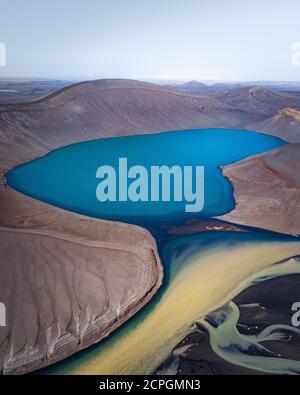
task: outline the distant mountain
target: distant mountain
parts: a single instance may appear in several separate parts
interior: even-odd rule
[[[217,83],[213,85],[209,86],[196,81],[191,81],[184,84],[173,86],[173,89],[191,94],[197,95],[199,97],[213,98],[224,105],[225,103],[235,114],[235,116],[240,117],[242,113],[252,117],[252,122],[260,121],[264,118],[273,116],[279,111],[284,108],[300,108],[300,87],[298,91],[285,91],[280,89],[276,90],[265,88],[262,84],[259,86],[251,86],[240,84]],[[283,84],[279,86],[283,89],[288,89],[287,85]]]
[[[28,79],[14,79],[10,78],[6,79],[0,79],[0,104],[11,103],[23,102],[27,102],[50,93],[54,91],[58,90],[68,85],[74,84],[74,81],[54,80],[46,80],[36,79],[32,80]]]
[[[36,151],[40,152],[41,146],[46,145],[49,149],[79,141],[109,136],[151,133],[168,130],[196,128],[219,127],[238,128],[242,123],[254,121],[247,114],[235,113],[225,104],[212,97],[199,97],[177,92],[173,90],[153,84],[129,80],[99,80],[80,83],[67,87],[29,103],[18,104],[0,105],[0,136],[3,142],[2,147],[5,152],[0,152],[0,163],[4,163],[3,157],[12,161],[26,161]]]
[[[180,92],[191,93],[198,94],[196,93],[201,93],[207,89],[207,85],[204,84],[195,80],[193,80],[182,84],[176,85],[170,85],[169,87],[173,88]]]
[[[212,94],[221,92],[226,90],[230,90],[242,88],[251,88],[258,87],[281,92],[290,92],[295,94],[299,94],[300,90],[300,82],[266,82],[262,81],[236,82],[220,82],[212,84],[206,84],[196,81],[192,81],[182,84],[174,83],[165,85],[178,91],[183,92],[194,94]]]
[[[238,83],[217,83],[209,85],[196,81],[190,81],[185,83],[179,84],[171,84],[165,85],[168,87],[177,91],[182,92],[199,95],[206,94],[212,94],[223,91],[228,89],[232,89],[252,86],[248,84]]]
[[[262,115],[266,117],[274,116],[278,111],[286,107],[296,108],[300,108],[300,97],[291,93],[279,92],[274,91],[260,87],[245,87],[241,88],[233,89],[223,91],[216,94],[213,97],[224,104],[226,104],[233,109],[244,112],[258,115]]]
[[[246,83],[244,84],[250,86],[255,86],[264,87],[264,88],[273,90],[278,91],[288,91],[299,92],[300,90],[300,83],[299,81],[291,82],[293,81],[285,82],[279,82],[273,81],[275,82],[269,81],[256,81],[258,82]]]
[[[300,121],[299,116],[295,116],[300,110],[300,88],[296,92],[297,83],[259,83],[259,86],[249,86],[241,84],[235,84],[219,83],[209,86],[203,84],[196,81],[190,81],[190,82],[173,87],[176,91],[183,90],[200,98],[213,98],[222,105],[226,105],[228,111],[231,111],[234,116],[241,121],[240,127],[252,130],[262,131],[268,133],[275,134],[291,142],[300,141]],[[264,84],[277,88],[276,90],[272,89],[267,89]],[[288,87],[291,91],[285,91]],[[250,118],[250,122],[245,120]]]
[[[2,152],[0,149],[0,163],[9,167],[33,158],[36,152],[46,151],[78,141],[83,141],[103,137],[148,133],[155,133],[168,130],[202,128],[220,128],[263,130],[269,129],[269,125],[279,125],[277,134],[285,138],[288,131],[282,127],[276,116],[280,110],[285,108],[300,109],[300,96],[289,93],[276,92],[259,87],[228,90],[211,95],[191,95],[153,84],[130,80],[99,80],[80,83],[63,88],[42,98],[28,103],[0,105],[0,136],[2,143]],[[286,125],[297,132],[288,136],[289,141],[299,141],[298,121],[287,117]]]

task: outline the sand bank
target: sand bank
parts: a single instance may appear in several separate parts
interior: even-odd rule
[[[250,241],[236,240],[232,237],[225,240],[219,239],[215,242],[208,240],[206,244],[198,244],[196,240],[201,240],[201,236],[193,237],[188,241],[174,241],[170,247],[174,251],[171,257],[171,278],[170,283],[161,299],[156,305],[154,309],[128,330],[121,330],[119,335],[110,340],[106,344],[77,357],[58,367],[51,368],[51,373],[85,374],[144,374],[151,373],[165,360],[172,350],[189,332],[194,322],[228,302],[250,283],[253,279],[266,273],[279,270],[288,272],[291,268],[283,262],[292,256],[300,255],[300,241],[282,241],[278,240],[260,241]],[[273,262],[282,262],[277,265]]]

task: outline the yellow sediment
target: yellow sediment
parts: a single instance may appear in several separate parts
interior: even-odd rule
[[[272,265],[290,257],[300,254],[300,241],[278,241],[241,242],[226,245],[222,244],[207,248],[205,252],[191,252],[166,291],[162,298],[151,312],[135,326],[123,332],[121,336],[116,336],[110,344],[100,350],[94,350],[90,355],[78,356],[76,362],[63,367],[64,373],[71,374],[147,374],[152,372],[163,362],[173,349],[185,336],[194,322],[227,303],[251,282],[260,275],[270,274],[273,270],[275,273],[278,267],[284,265]],[[172,265],[176,265],[181,259],[180,255],[173,260]],[[60,373],[60,368],[54,368],[54,373]],[[285,273],[283,268],[280,273]],[[186,257],[187,250],[184,253]]]

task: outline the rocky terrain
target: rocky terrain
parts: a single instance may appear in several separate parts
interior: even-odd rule
[[[0,297],[7,310],[7,327],[1,328],[0,335],[1,352],[0,361],[2,374],[25,373],[49,365],[99,341],[119,326],[149,301],[160,285],[162,274],[155,244],[147,232],[131,226],[92,220],[53,210],[53,215],[45,208],[44,218],[51,220],[51,225],[41,221],[42,225],[32,227],[28,224],[21,228],[9,227],[0,227],[1,253]],[[67,220],[71,217],[67,226],[63,226],[61,220]],[[54,218],[57,213],[62,219]],[[32,215],[37,213],[32,209]]]
[[[233,89],[223,91],[216,94],[213,97],[225,104],[236,110],[250,114],[253,114],[253,119],[260,116],[267,117],[273,116],[280,110],[285,107],[300,108],[299,96],[292,93],[278,92],[261,87],[247,87],[243,88]]]
[[[251,125],[262,125],[254,129],[275,133],[293,143],[300,142],[298,111],[300,107],[300,96],[288,94],[270,93],[260,88],[240,92],[237,102],[229,92],[212,96],[195,96],[152,84],[123,80],[100,80],[73,85],[35,101],[21,104],[0,105],[0,221],[1,269],[4,274],[0,278],[0,300],[7,304],[8,325],[1,333],[0,367],[3,374],[27,372],[60,360],[100,340],[136,312],[154,295],[161,283],[162,271],[155,243],[147,231],[135,226],[92,219],[54,207],[20,194],[5,185],[5,172],[15,166],[41,156],[58,147],[85,140],[111,136],[145,133],[154,133],[167,130],[210,127],[247,128]],[[237,207],[223,219],[236,223],[261,227],[286,233],[300,234],[300,223],[296,208],[300,203],[299,180],[299,144],[294,144],[272,152],[223,168],[223,172],[233,184]],[[283,117],[287,127],[280,127]]]
[[[3,374],[25,373],[56,362],[100,340],[120,325],[150,300],[160,286],[162,278],[162,269],[154,240],[146,230],[130,225],[93,219],[62,210],[25,196],[7,187],[3,176],[5,171],[16,165],[37,157],[65,144],[106,135],[99,126],[88,134],[84,124],[88,118],[78,116],[72,125],[71,114],[80,108],[80,92],[76,86],[74,96],[64,91],[59,99],[54,94],[50,99],[28,105],[5,106],[0,109],[1,160],[0,195],[0,237],[1,253],[0,300],[5,303],[7,312],[7,326],[0,331],[0,369]],[[68,117],[64,104],[70,112]],[[83,109],[88,112],[88,104]]]
[[[119,80],[101,80],[92,82],[81,83],[63,89],[39,100],[29,103],[22,104],[0,105],[0,124],[2,141],[1,145],[0,164],[10,162],[9,166],[32,159],[36,150],[40,154],[54,148],[80,141],[102,137],[143,133],[150,133],[168,130],[205,127],[239,127],[241,120],[249,121],[248,117],[243,118],[244,114],[239,118],[232,112],[228,106],[212,98],[201,98],[176,92],[159,86],[135,81]]]
[[[299,298],[300,275],[290,275],[264,281],[260,283],[254,284],[243,291],[232,300],[239,307],[240,315],[237,326],[237,331],[243,335],[247,335],[258,336],[267,326],[279,324],[290,326],[293,313],[292,308],[293,303]],[[209,335],[204,327],[200,324],[197,328],[182,341],[173,352],[174,356],[179,355],[175,364],[173,360],[173,374],[186,375],[186,374],[209,375],[248,375],[267,374],[258,371],[229,363],[214,353],[209,341]],[[300,335],[286,330],[282,338],[266,341],[262,344],[271,351],[268,356],[276,355],[282,358],[287,358],[295,360],[299,360]],[[171,366],[170,361],[166,361],[164,365],[159,369],[165,371]]]
[[[265,133],[275,135],[284,139],[289,142],[300,142],[300,110],[298,106],[297,109],[291,108],[284,108],[280,110],[273,116],[267,118],[259,122],[251,123],[245,127],[248,129],[251,130],[256,130],[261,131]]]
[[[300,197],[300,144],[290,144],[283,147],[264,154],[248,158],[232,165],[226,166],[222,169],[223,174],[233,183],[235,200],[237,204],[235,210],[219,218],[227,221],[267,229],[283,233],[298,235],[300,234],[300,215],[299,211]]]

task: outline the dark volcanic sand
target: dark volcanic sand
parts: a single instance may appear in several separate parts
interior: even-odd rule
[[[240,318],[238,322],[238,329],[241,333],[249,335],[259,333],[266,327],[273,324],[284,324],[291,325],[292,312],[291,308],[294,302],[300,301],[300,275],[288,275],[286,276],[265,281],[251,286],[239,294],[233,301],[240,309]],[[185,338],[177,347],[192,344],[179,358],[179,366],[177,374],[182,375],[186,374],[207,375],[226,375],[230,374],[239,375],[245,374],[250,375],[263,373],[231,364],[217,356],[210,347],[208,332],[200,325],[196,330]],[[300,335],[293,334],[289,341],[274,341],[264,342],[264,346],[277,354],[281,354],[285,358],[300,360]],[[158,370],[163,369],[168,366],[170,361],[166,361]],[[242,307],[246,304],[256,304],[258,303],[262,306]]]

